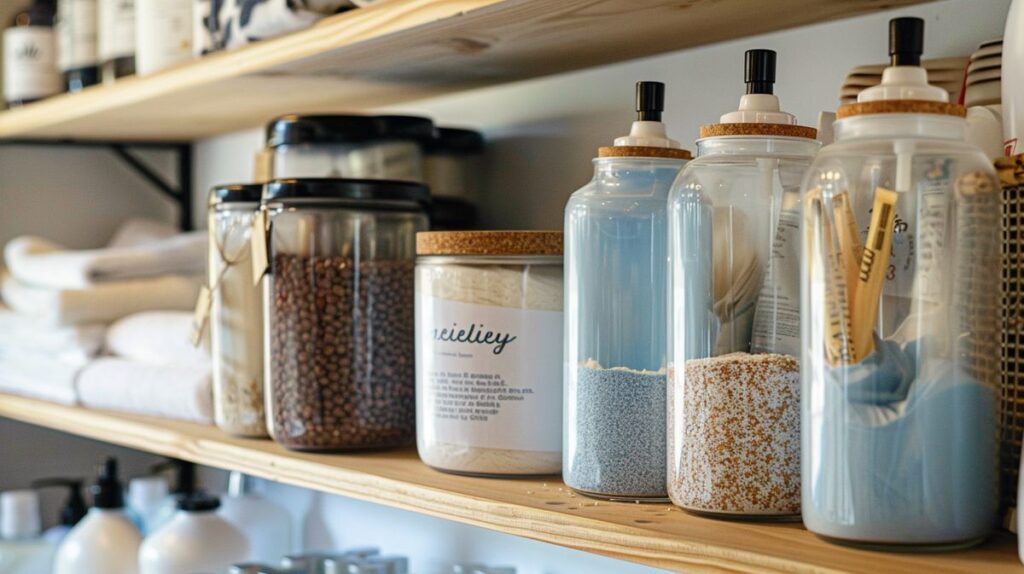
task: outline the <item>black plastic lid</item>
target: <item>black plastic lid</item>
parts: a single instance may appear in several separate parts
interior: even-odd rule
[[[890,20],[889,35],[889,52],[892,66],[920,66],[924,43],[924,20],[916,17],[903,17]]]
[[[482,153],[485,145],[483,135],[479,132],[467,129],[440,127],[436,130],[435,137],[425,143],[424,148],[427,153],[441,153],[474,155]]]
[[[300,115],[292,114],[275,119],[267,126],[267,147],[275,147],[283,145],[312,144],[336,144],[391,140],[411,140],[424,143],[434,137],[434,123],[428,118],[413,116],[318,115]]]
[[[103,509],[118,509],[124,507],[122,486],[118,478],[118,464],[117,459],[111,457],[106,459],[105,463],[98,468],[98,479],[90,489],[93,499],[93,507]]]
[[[421,210],[430,204],[430,192],[427,186],[413,182],[385,180],[329,178],[276,179],[266,184],[264,199],[268,201],[277,200],[287,201],[292,200],[345,200],[370,203],[379,202],[409,202],[418,204],[418,208],[410,208],[411,212]]]
[[[213,205],[225,203],[252,203],[259,202],[261,198],[263,189],[263,184],[227,184],[214,187],[210,190],[208,200],[208,205]]]
[[[172,458],[168,458],[162,462],[156,464],[151,467],[151,472],[163,472],[167,470],[175,470],[175,483],[171,494],[178,495],[187,495],[196,491],[196,467],[195,463]]]
[[[177,509],[190,512],[207,512],[217,510],[221,505],[220,500],[218,497],[202,492],[196,492],[181,496],[177,499]]]
[[[764,49],[752,49],[745,52],[745,81],[747,94],[772,94],[776,76],[776,51]]]
[[[664,109],[665,85],[660,82],[642,81],[636,83],[636,108],[638,121],[653,121],[660,122],[662,118],[662,113]]]

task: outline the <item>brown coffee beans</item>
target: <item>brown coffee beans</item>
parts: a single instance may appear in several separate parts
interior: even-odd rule
[[[409,445],[415,437],[414,358],[414,261],[393,260],[364,261],[356,265],[351,258],[276,254],[271,278],[270,339],[270,388],[274,438],[286,447],[303,450],[338,450]]]

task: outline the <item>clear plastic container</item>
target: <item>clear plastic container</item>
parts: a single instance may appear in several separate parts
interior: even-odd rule
[[[416,286],[417,336],[417,439],[419,456],[431,467],[448,472],[487,476],[514,476],[552,474],[561,471],[562,414],[563,290],[563,232],[482,231],[478,232],[432,232],[419,234]]]
[[[997,405],[1000,376],[1000,321],[1001,199],[993,168],[981,150],[965,143],[966,125],[963,107],[945,103],[945,96],[928,87],[924,70],[894,54],[894,66],[885,70],[882,86],[861,93],[858,103],[840,108],[835,143],[822,149],[809,172],[804,189],[803,340],[803,519],[813,533],[848,544],[921,549],[965,546],[982,540],[995,524],[997,504]],[[901,18],[893,23],[896,33],[916,23]]]
[[[689,511],[735,518],[798,519],[800,511],[799,355],[800,351],[800,184],[819,146],[814,129],[796,125],[795,117],[779,110],[778,98],[772,94],[776,54],[768,49],[747,51],[747,95],[742,96],[739,111],[724,115],[720,123],[702,127],[697,159],[688,164],[674,184],[669,201],[669,221],[671,282],[670,307],[671,324],[668,405],[669,493],[673,502]]]
[[[415,434],[414,297],[415,234],[427,227],[424,205],[429,201],[429,189],[417,183],[369,180],[309,179],[272,181],[265,188],[263,204],[269,218],[268,275],[264,278],[265,336],[268,424],[275,440],[289,448],[301,450],[341,450],[411,445]]]
[[[563,479],[570,488],[588,495],[613,500],[666,500],[666,359],[668,323],[667,292],[667,201],[669,188],[690,155],[665,136],[663,124],[645,113],[657,110],[643,109],[649,99],[640,97],[641,120],[636,122],[631,136],[617,140],[614,147],[601,148],[593,180],[571,196],[565,212],[566,246],[565,412],[563,453]],[[639,133],[654,128],[661,134],[646,134],[641,141]],[[640,84],[641,96],[646,95],[646,83]]]
[[[434,124],[427,118],[408,116],[312,115],[287,115],[274,120],[267,128],[267,148],[272,152],[271,175],[275,179],[296,178],[347,178],[392,180],[424,182],[424,171],[422,146],[434,137]]]
[[[214,418],[218,427],[231,434],[252,437],[267,437],[263,376],[263,312],[260,288],[253,283],[251,231],[262,193],[262,185],[228,185],[215,188],[209,193],[208,208],[210,242],[209,269],[211,293],[210,320],[213,374]]]

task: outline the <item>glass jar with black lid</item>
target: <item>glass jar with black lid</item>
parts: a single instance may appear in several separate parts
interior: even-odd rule
[[[485,143],[481,133],[473,130],[457,128],[439,127],[432,139],[428,140],[424,146],[424,178],[432,193],[433,203],[431,214],[431,227],[436,230],[457,230],[474,229],[477,217],[476,206],[479,200],[481,165]]]
[[[211,189],[208,199],[210,322],[213,367],[213,387],[215,422],[223,430],[236,436],[263,437],[267,435],[264,402],[263,342],[263,320],[262,297],[258,286],[253,283],[253,259],[251,249],[251,232],[254,219],[259,209],[263,186],[258,184],[224,185]]]
[[[319,115],[293,115],[281,116],[271,122],[267,129],[266,146],[272,157],[271,170],[272,178],[359,178],[422,182],[424,178],[422,145],[434,137],[434,123],[428,118],[409,116]]]
[[[411,445],[415,435],[414,306],[415,234],[427,228],[428,187],[417,183],[382,180],[330,179],[287,179],[268,182],[261,203],[267,219],[267,258],[269,267],[264,286],[266,403],[271,434],[281,445],[298,450],[344,450]]]

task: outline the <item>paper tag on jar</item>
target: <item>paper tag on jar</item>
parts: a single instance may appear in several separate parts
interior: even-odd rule
[[[267,217],[265,209],[260,209],[253,218],[251,238],[252,254],[252,263],[253,281],[254,285],[258,285],[267,271],[269,266],[269,260],[267,242]]]
[[[561,451],[563,324],[563,312],[519,309],[454,302],[433,297],[419,297],[416,309],[417,356],[416,366],[423,432],[442,443],[481,448],[553,452]]]

